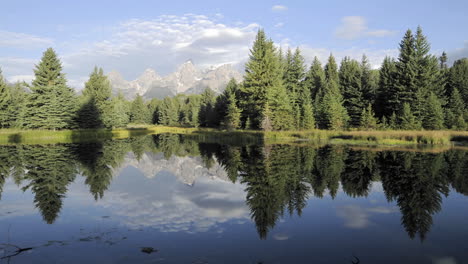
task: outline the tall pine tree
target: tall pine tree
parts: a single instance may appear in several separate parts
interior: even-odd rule
[[[62,65],[55,52],[51,47],[45,51],[41,60],[34,71],[35,75],[31,88],[31,92],[26,101],[24,116],[24,126],[28,128],[55,129],[62,129],[75,127],[74,120],[77,105],[76,102],[76,97],[73,89],[67,86],[66,82],[65,75],[62,71]]]

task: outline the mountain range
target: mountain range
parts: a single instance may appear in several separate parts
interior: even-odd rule
[[[113,71],[108,74],[112,89],[115,95],[119,90],[128,100],[134,99],[138,94],[142,95],[145,99],[157,98],[161,99],[167,96],[174,96],[178,94],[199,94],[203,92],[205,88],[210,88],[217,93],[221,93],[231,78],[233,78],[238,82],[242,80],[242,74],[233,68],[229,63],[218,67],[205,70],[200,70],[193,64],[192,60],[189,60],[178,67],[176,71],[165,76],[160,76],[154,69],[147,69],[136,79],[132,81],[126,81],[119,72]]]

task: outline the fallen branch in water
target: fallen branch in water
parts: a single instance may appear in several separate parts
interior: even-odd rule
[[[8,246],[16,248],[16,252],[15,250],[14,253],[6,256],[1,257],[0,260],[10,258],[18,255],[23,252],[28,251],[33,249],[32,247],[24,248],[20,248],[19,246],[11,244],[5,243],[0,243],[0,245]]]

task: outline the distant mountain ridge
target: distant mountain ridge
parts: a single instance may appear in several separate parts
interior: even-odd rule
[[[174,96],[178,94],[200,94],[206,88],[210,88],[217,93],[221,93],[231,78],[233,78],[237,81],[242,81],[242,74],[231,66],[233,65],[228,64],[202,71],[195,67],[192,61],[190,59],[178,67],[176,71],[166,76],[160,76],[154,69],[147,69],[136,79],[132,81],[125,80],[119,72],[113,71],[108,74],[112,89],[115,94],[120,90],[126,99],[134,99],[138,93],[146,99],[157,98],[161,99],[167,96]]]

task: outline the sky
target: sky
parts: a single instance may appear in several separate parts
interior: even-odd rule
[[[213,67],[228,63],[241,70],[248,57],[249,51],[258,29],[262,28],[277,46],[285,49],[300,47],[307,64],[316,56],[324,63],[331,52],[340,61],[345,55],[359,60],[365,52],[373,67],[377,69],[385,56],[398,56],[398,44],[407,29],[415,30],[419,24],[432,45],[431,52],[438,56],[444,51],[448,52],[450,62],[463,57],[468,57],[468,15],[468,0],[386,1],[369,0],[339,1],[247,1],[243,0],[231,1],[208,0],[190,1],[173,0],[169,1],[147,0],[82,0],[78,1],[32,0],[3,0],[1,4],[0,25],[0,68],[9,82],[22,80],[29,81],[33,79],[33,70],[47,47],[53,47],[61,59],[70,86],[80,89],[95,66],[102,67],[105,72],[118,71],[128,80],[136,79],[146,68],[151,68],[161,75],[166,75],[176,70],[179,65],[190,59],[201,69]]]

